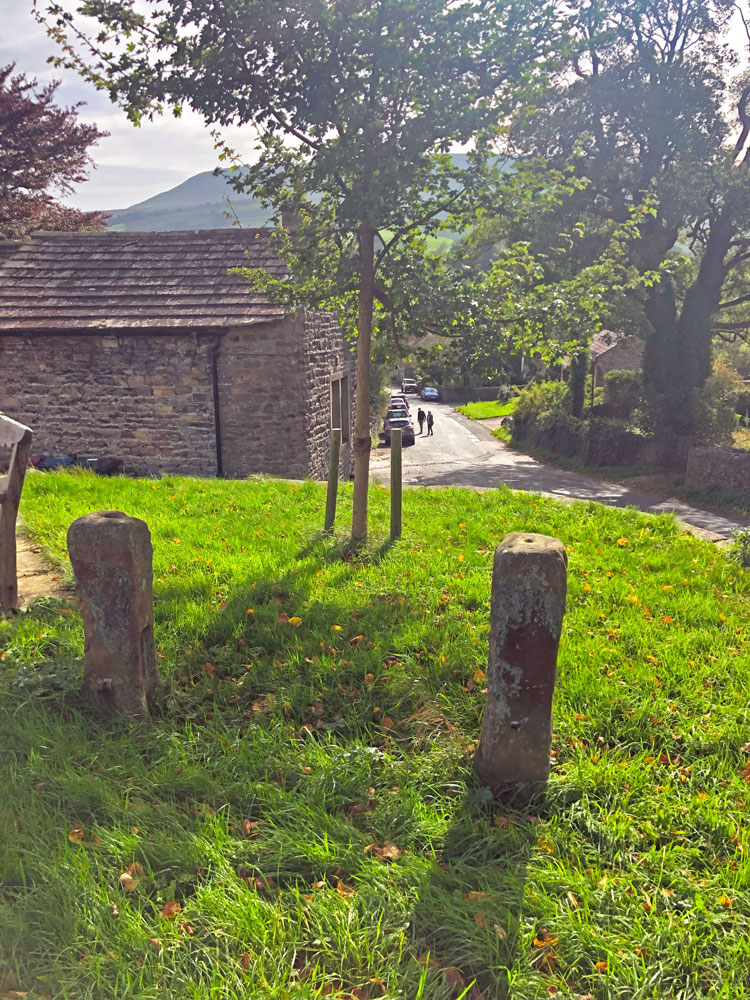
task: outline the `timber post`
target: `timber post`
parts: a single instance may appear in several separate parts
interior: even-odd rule
[[[0,477],[0,611],[15,611],[18,606],[16,528],[18,512],[33,433],[30,428],[0,413],[0,448],[11,449],[8,473]]]
[[[342,429],[336,428],[331,430],[326,501],[324,530],[332,533],[335,521],[339,476],[340,453],[342,438]]]

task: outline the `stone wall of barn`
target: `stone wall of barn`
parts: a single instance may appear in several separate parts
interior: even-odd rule
[[[311,477],[322,480],[326,477],[330,431],[331,378],[340,373],[347,375],[353,392],[353,356],[345,343],[342,331],[332,313],[302,312],[277,323],[233,329],[224,335],[218,354],[218,373],[223,471],[225,475],[239,477],[259,472],[293,478]],[[341,473],[346,479],[352,471],[351,447],[347,441],[342,447]]]
[[[214,399],[214,364],[219,403],[222,473],[237,478],[260,473],[292,478],[325,478],[327,473],[331,376],[346,374],[353,394],[353,357],[332,314],[304,312],[285,320],[202,334],[0,334],[0,410],[30,426],[34,432],[33,453],[44,456],[113,457],[122,459],[125,473],[132,475],[172,474],[215,477],[218,469]],[[341,475],[346,478],[352,471],[350,444],[342,446]]]
[[[45,456],[77,455],[81,458],[112,456],[123,460],[125,472],[132,475],[171,474],[206,476],[217,474],[210,350],[215,339],[191,335],[91,335],[87,334],[23,335],[0,334],[0,410],[30,426],[34,433],[32,453]]]

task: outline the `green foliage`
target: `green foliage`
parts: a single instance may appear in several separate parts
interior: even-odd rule
[[[537,421],[548,414],[564,414],[569,412],[570,404],[570,394],[567,384],[561,381],[549,381],[545,382],[531,383],[522,390],[517,398],[515,414],[517,424]]]
[[[750,567],[750,527],[746,527],[738,530],[733,533],[733,541],[731,549],[731,555],[742,567]]]
[[[639,372],[628,370],[615,370],[605,373],[603,383],[603,402],[609,409],[609,416],[618,419],[627,420],[639,406],[643,404],[642,376]]]
[[[699,416],[698,431],[702,441],[709,444],[724,445],[731,445],[733,434],[737,426],[737,416],[736,411],[738,399],[744,388],[744,384],[737,372],[720,360],[715,360],[711,374],[700,393],[698,410]]]
[[[749,575],[713,546],[683,534],[673,519],[508,491],[406,490],[403,498],[409,540],[341,560],[342,537],[320,538],[325,487],[314,483],[99,479],[89,475],[29,475],[22,512],[33,537],[64,562],[66,529],[73,518],[95,509],[119,508],[148,521],[154,542],[156,644],[169,693],[148,726],[100,721],[76,698],[84,638],[77,608],[45,600],[0,627],[0,990],[64,997],[308,1000],[334,994],[451,1000],[475,980],[487,997],[649,996],[654,990],[701,1000],[750,992],[750,943],[741,928],[750,921],[746,761]],[[531,813],[494,805],[476,784],[471,758],[484,703],[493,549],[511,529],[561,536],[569,554],[569,585],[555,701],[554,761],[547,803]],[[385,524],[390,494],[373,492],[373,523]],[[132,865],[143,868],[133,892],[122,890],[118,877]],[[174,900],[182,911],[169,919],[160,912]],[[390,858],[376,855],[389,842],[397,848]],[[351,504],[351,488],[342,485],[342,505]]]

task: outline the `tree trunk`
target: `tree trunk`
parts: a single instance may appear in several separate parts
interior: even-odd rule
[[[678,314],[673,283],[668,277],[652,288],[646,307],[646,313],[653,331],[647,338],[644,362],[644,377],[647,393],[651,398],[657,431],[685,435],[696,434],[697,394],[710,374],[712,333],[711,322],[719,306],[725,275],[724,260],[735,229],[727,218],[720,218],[712,227],[695,281],[687,290],[681,310]]]
[[[352,523],[352,543],[363,544],[367,538],[368,488],[369,484],[369,460],[371,447],[370,424],[370,379],[371,345],[374,293],[374,251],[375,229],[363,222],[359,228],[359,256],[360,266],[356,374],[357,378],[354,438],[354,477]]]

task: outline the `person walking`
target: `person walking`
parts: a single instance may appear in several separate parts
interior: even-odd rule
[[[420,434],[424,433],[423,432],[423,427],[426,417],[425,413],[420,407],[418,410],[417,417],[420,429]]]
[[[433,430],[434,418],[432,412],[428,411],[426,416],[427,428],[427,436],[433,435]]]

